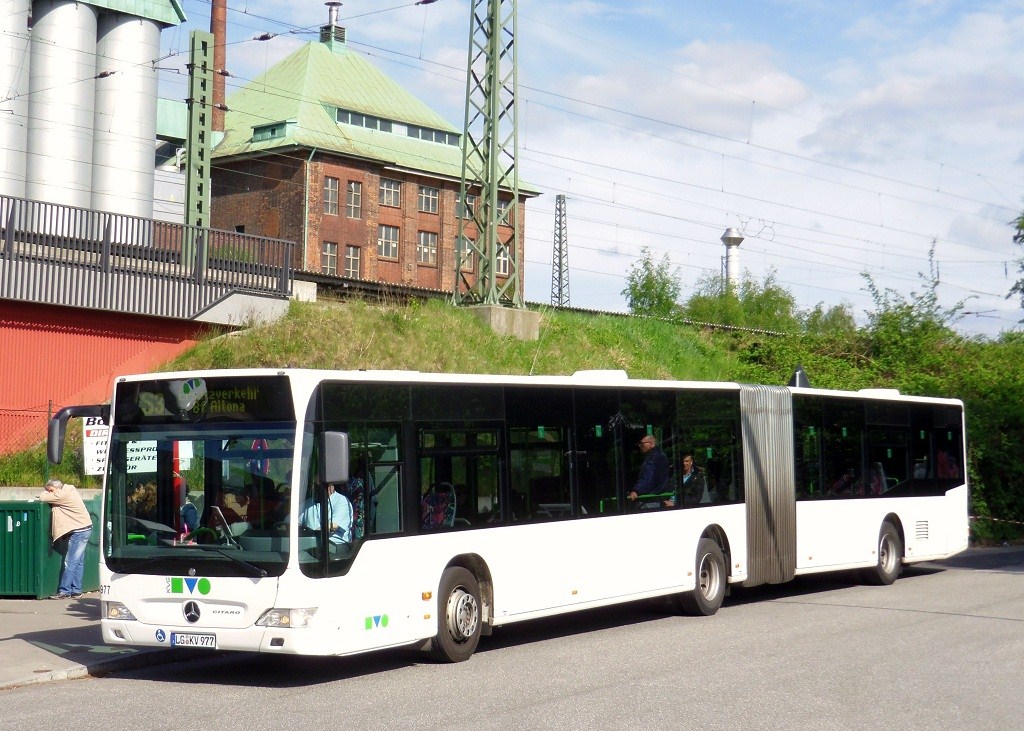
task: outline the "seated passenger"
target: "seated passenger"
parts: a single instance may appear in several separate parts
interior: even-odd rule
[[[138,482],[127,498],[127,504],[130,514],[137,518],[152,521],[157,519],[157,487],[155,482],[142,483]]]
[[[687,453],[683,459],[683,472],[680,478],[680,487],[679,492],[684,503],[698,503],[711,502],[712,498],[709,492],[706,477],[700,468],[695,465],[692,453]],[[665,502],[667,507],[675,506],[676,501],[670,500]]]
[[[253,475],[245,494],[245,521],[255,528],[270,528],[280,517],[281,498],[273,482],[269,477],[262,475]]]
[[[871,467],[866,487],[866,493],[872,495],[879,495],[887,489],[886,480],[883,465],[879,462],[874,462]]]

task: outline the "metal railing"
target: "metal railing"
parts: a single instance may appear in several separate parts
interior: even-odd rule
[[[293,283],[292,242],[22,199],[0,196],[0,298],[190,320],[237,291],[282,299],[291,296]]]

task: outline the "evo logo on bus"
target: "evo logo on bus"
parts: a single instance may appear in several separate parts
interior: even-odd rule
[[[388,615],[384,614],[383,615],[369,616],[365,618],[365,629],[370,630],[376,628],[387,628],[389,621]]]
[[[166,592],[173,594],[193,594],[197,592],[202,595],[207,595],[211,589],[211,584],[209,580],[205,578],[185,577],[167,577]]]

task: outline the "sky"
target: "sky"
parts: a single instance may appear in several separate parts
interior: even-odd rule
[[[519,175],[529,186],[544,192],[526,204],[525,297],[544,304],[551,299],[556,194],[566,195],[570,305],[597,310],[626,311],[625,279],[646,248],[659,263],[666,255],[687,299],[702,280],[723,274],[725,228],[736,227],[745,238],[739,248],[742,274],[762,284],[768,276],[793,294],[800,309],[847,304],[862,325],[873,305],[864,276],[908,299],[923,291],[933,248],[942,306],[964,305],[957,329],[966,334],[992,337],[1021,327],[1021,301],[1007,296],[1019,274],[1012,224],[1024,206],[1024,0],[637,0],[519,0],[514,39],[518,63]],[[464,122],[470,0],[440,0],[420,7],[411,0],[349,0],[338,11],[350,45],[460,129]],[[327,10],[320,0],[228,0],[228,95],[303,44],[327,21]],[[209,28],[209,0],[181,0],[189,22],[163,31],[160,96],[183,98],[189,30]],[[268,41],[252,40],[263,33],[277,34]]]

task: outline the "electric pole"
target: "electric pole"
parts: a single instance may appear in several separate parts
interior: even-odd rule
[[[472,0],[462,167],[454,297],[456,304],[502,305],[523,308],[519,185],[516,167],[518,136],[516,97],[517,77],[514,38],[517,11],[515,0]],[[469,279],[462,269],[467,257],[471,257],[475,278]],[[511,199],[499,197],[502,192]]]
[[[562,194],[557,194],[556,199],[554,233],[554,242],[552,264],[551,305],[556,306],[570,306],[568,266],[568,251],[566,209],[566,196]]]

